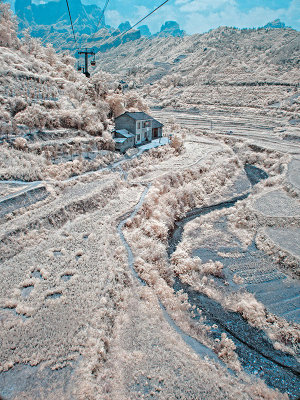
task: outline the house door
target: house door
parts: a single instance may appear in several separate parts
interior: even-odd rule
[[[158,138],[158,128],[154,128],[153,131],[153,137],[154,139]]]

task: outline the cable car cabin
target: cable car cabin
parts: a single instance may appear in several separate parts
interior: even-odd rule
[[[80,71],[82,70],[82,67],[80,66],[78,66],[77,70]]]
[[[91,61],[91,65],[94,66],[96,65],[95,57],[95,53],[94,52],[90,53],[93,55],[93,59]]]

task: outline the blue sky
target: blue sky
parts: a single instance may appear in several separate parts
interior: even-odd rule
[[[255,27],[262,26],[275,19],[279,18],[288,25],[300,31],[300,0],[170,0],[167,4],[145,22],[149,25],[151,32],[157,32],[164,21],[169,20],[176,20],[184,30],[188,33],[204,32],[222,25],[241,27]],[[106,15],[106,22],[112,26],[116,26],[125,20],[129,20],[132,24],[164,1],[162,0],[110,0]],[[101,8],[106,0],[81,0],[85,3],[92,3],[96,1]]]
[[[182,28],[189,34],[196,33],[201,33],[222,25],[233,26],[241,28],[246,27],[256,27],[265,25],[266,23],[278,18],[294,29],[300,30],[300,0],[170,0],[167,4],[145,22],[153,33],[157,32],[166,20],[174,20],[178,22]],[[128,20],[133,24],[164,1],[162,0],[110,0],[106,13],[106,23],[112,26],[116,27],[122,22]],[[101,8],[105,5],[105,0],[81,0],[85,4],[96,4]],[[48,1],[46,0],[33,0],[36,3]]]

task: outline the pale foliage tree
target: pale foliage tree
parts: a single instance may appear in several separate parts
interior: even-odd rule
[[[52,44],[50,44],[48,43],[45,48],[44,51],[45,57],[47,61],[51,66],[55,65],[57,58],[57,56]]]
[[[123,96],[119,94],[111,94],[107,99],[109,105],[112,113],[114,117],[117,117],[125,112],[125,101],[124,96]]]
[[[35,57],[40,56],[45,53],[40,51],[41,49],[41,40],[34,38],[30,36],[29,28],[28,28],[23,31],[23,33],[22,44],[21,49],[24,53],[32,55]]]
[[[17,37],[17,22],[15,17],[10,9],[10,5],[0,0],[0,46],[6,47],[10,47],[19,48],[19,41]]]

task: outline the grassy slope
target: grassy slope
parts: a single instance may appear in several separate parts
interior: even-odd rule
[[[299,51],[299,32],[289,29],[238,30],[233,28],[222,27],[208,33],[189,36],[182,38],[166,38],[142,39],[133,43],[127,43],[102,55],[98,59],[99,68],[122,75],[131,86],[143,87],[143,91],[153,98],[153,102],[162,105],[180,106],[193,105],[220,105],[256,107],[264,107],[298,93],[296,89],[300,77],[298,65]],[[284,113],[286,108],[291,113],[299,113],[299,104],[292,105],[286,100],[279,111]]]

